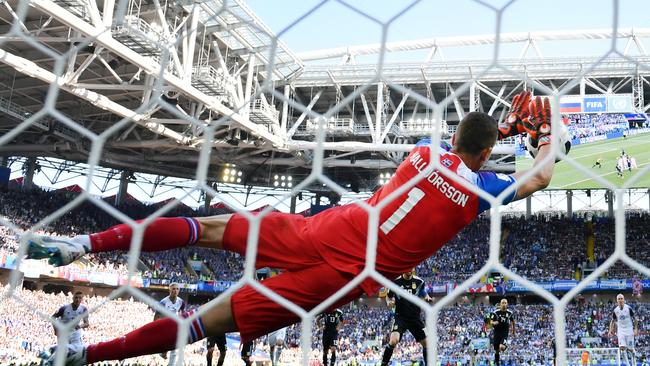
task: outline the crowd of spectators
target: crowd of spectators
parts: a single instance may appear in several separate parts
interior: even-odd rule
[[[443,365],[487,365],[493,360],[493,351],[489,343],[492,331],[485,321],[488,314],[495,310],[495,306],[469,303],[456,303],[441,310],[437,326],[439,354]],[[516,323],[516,331],[511,334],[509,347],[505,355],[506,364],[517,365],[551,365],[555,345],[553,307],[545,304],[515,304],[508,308],[513,311]],[[343,309],[345,320],[340,332],[337,359],[350,362],[354,359],[357,364],[363,362],[379,362],[390,331],[392,313],[384,307],[353,304]],[[607,334],[612,311],[616,305],[613,301],[588,301],[580,298],[566,307],[566,324],[567,348],[616,348],[616,338]],[[650,339],[646,334],[650,329],[650,304],[634,302],[629,304],[634,308],[639,323],[640,335],[635,339],[640,362],[650,355]],[[393,354],[393,361],[414,361],[422,358],[422,347],[406,332]],[[317,359],[321,356],[321,339],[322,331],[318,324],[314,324],[310,357]],[[289,345],[299,345],[301,325],[289,327],[288,339]],[[300,348],[284,351],[283,358],[298,359]],[[574,363],[582,353],[574,352],[570,354]]]
[[[0,297],[0,364],[5,365],[12,363],[19,364],[38,364],[40,352],[49,350],[56,342],[53,326],[48,318],[61,306],[71,302],[72,294],[57,293],[57,294],[20,289],[16,289],[12,297]],[[153,320],[154,312],[145,304],[132,299],[124,300],[112,300],[99,296],[88,296],[83,302],[91,311],[89,318],[90,327],[83,330],[83,340],[87,344],[108,340],[122,335]],[[189,366],[205,365],[204,344],[200,342],[185,348],[185,364]],[[156,355],[130,359],[119,365],[167,365],[167,361]],[[3,296],[10,288],[6,287],[2,289]],[[117,366],[117,361],[109,364]]]
[[[650,233],[647,231],[650,224],[650,215],[643,213],[631,213],[626,216],[625,236],[626,242],[626,253],[633,259],[645,266],[650,266]],[[615,239],[615,220],[607,218],[594,218],[595,249],[596,263],[593,265],[600,265],[610,256],[614,253]],[[609,268],[605,276],[610,278],[619,279],[630,279],[641,274],[619,261]]]
[[[587,237],[585,219],[557,217],[538,215],[528,219],[521,217],[503,217],[501,259],[505,266],[525,277],[535,280],[579,279],[583,266],[594,268],[614,252],[614,219],[602,217],[593,217],[594,229],[595,257],[593,261],[587,259],[586,241]],[[196,283],[199,279],[233,281],[238,280],[242,272],[243,262],[240,255],[196,247],[151,253],[141,253],[140,274],[147,278],[190,283]],[[417,268],[417,273],[429,283],[463,282],[485,264],[488,257],[490,222],[488,218],[479,218],[463,230],[445,246]],[[0,226],[0,257],[17,252],[19,235],[73,199],[69,192],[45,192],[37,189],[29,192],[0,189],[0,217],[18,227],[17,233],[6,226]],[[116,219],[93,204],[84,202],[36,232],[51,235],[70,235],[99,231],[118,223]],[[650,216],[646,213],[629,213],[626,227],[627,253],[634,259],[645,265],[650,265],[650,237],[646,229],[650,223]],[[90,255],[85,263],[89,270],[127,274],[127,253],[111,252]],[[130,202],[121,208],[122,212],[135,219],[141,219],[154,212],[156,208]],[[606,276],[612,278],[630,279],[638,274],[620,262],[610,269]],[[177,211],[169,212],[167,216],[183,215],[200,216],[201,212],[189,211],[188,206],[179,206]],[[201,264],[192,269],[190,262]]]
[[[74,193],[63,191],[46,191],[35,189],[28,192],[4,188],[0,188],[0,217],[17,227],[16,233],[5,226],[0,226],[0,256],[17,253],[18,248],[18,236],[38,223],[74,199]],[[184,248],[164,252],[141,253],[140,259],[144,266],[139,268],[140,274],[147,278],[168,280],[189,283],[197,282],[200,274],[195,272],[187,265],[188,258],[198,256],[208,267],[207,272],[211,271],[223,277],[209,278],[207,279],[231,279],[236,277],[241,266],[240,261],[230,255],[223,256],[216,252],[200,248]],[[91,202],[84,201],[45,226],[35,232],[42,235],[65,236],[101,231],[120,222]],[[88,269],[107,272],[128,273],[126,264],[128,259],[127,253],[114,252],[92,254],[87,257],[88,261],[84,262]],[[132,219],[143,219],[157,210],[156,206],[148,206],[132,201],[126,201],[118,209]],[[179,205],[164,216],[197,216],[224,213],[225,209],[216,209],[203,213],[197,212],[184,205]]]
[[[434,282],[438,283],[450,281],[461,282],[471,276],[487,262],[489,251],[489,239],[490,221],[486,219],[478,219],[469,225],[431,257],[417,267],[417,274],[429,282]]]
[[[567,114],[562,116],[569,121],[568,128],[571,139],[590,137],[611,133],[624,132],[630,128],[627,120],[623,114]]]
[[[505,239],[502,244],[501,260],[503,264],[514,272],[527,278],[542,281],[548,281],[562,279],[575,279],[577,267],[586,260],[586,252],[585,223],[583,219],[573,218],[574,219],[538,216],[531,220],[524,217],[515,217],[504,220],[503,231]]]
[[[0,301],[0,363],[23,363],[36,362],[38,353],[57,343],[49,318],[61,305],[71,302],[71,294],[57,294],[21,289],[16,289],[13,297],[3,297]],[[495,308],[489,305],[464,301],[447,306],[441,311],[437,326],[439,354],[443,365],[450,361],[455,365],[487,365],[494,355],[488,342],[492,332],[484,320]],[[345,364],[379,361],[391,329],[392,314],[378,298],[343,306],[344,319],[339,336],[337,359]],[[554,343],[554,322],[552,305],[543,304],[513,304],[508,307],[514,314],[517,329],[511,334],[509,348],[504,357],[509,362],[519,365],[550,365]],[[151,321],[154,313],[146,304],[130,299],[109,299],[99,296],[88,296],[83,301],[91,310],[89,319],[91,327],[83,331],[83,339],[87,344],[114,338]],[[616,347],[615,339],[608,336],[608,327],[615,304],[612,300],[604,301],[579,297],[565,308],[567,348]],[[650,339],[646,334],[650,329],[650,304],[631,301],[640,327],[640,334],[636,339],[636,346],[640,359],[650,355]],[[288,364],[298,363],[301,356],[301,325],[297,324],[288,328],[286,345],[280,361]],[[395,350],[393,360],[402,362],[421,359],[421,347],[407,332]],[[322,324],[314,320],[309,359],[316,361],[322,359]],[[204,365],[205,343],[199,342],[185,348],[185,365]],[[166,362],[157,354],[127,360],[123,365],[162,365]],[[228,350],[228,364],[240,364],[238,352],[235,348]],[[256,347],[267,354],[269,346],[260,341]],[[3,293],[9,290],[5,287]]]

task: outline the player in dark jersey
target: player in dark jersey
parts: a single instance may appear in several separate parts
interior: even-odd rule
[[[549,185],[554,169],[554,153],[551,147],[551,110],[548,98],[536,97],[532,102],[530,92],[522,92],[514,98],[509,116],[501,124],[484,112],[471,112],[464,116],[452,138],[451,145],[433,146],[430,139],[421,140],[397,169],[395,175],[362,205],[355,203],[331,208],[311,217],[272,212],[256,218],[254,227],[243,213],[192,218],[180,217],[173,218],[159,217],[149,221],[141,236],[134,239],[132,224],[120,224],[102,232],[70,238],[37,236],[27,239],[27,257],[33,259],[48,259],[52,265],[66,265],[89,253],[129,249],[133,240],[139,240],[142,252],[158,251],[194,245],[246,254],[250,233],[257,233],[255,266],[285,269],[284,273],[264,281],[264,286],[288,301],[308,311],[316,307],[350,282],[366,268],[368,233],[376,233],[375,270],[386,278],[395,278],[430,257],[480,214],[492,206],[488,196],[498,197],[501,204],[524,198]],[[247,284],[224,296],[207,310],[190,316],[187,342],[192,343],[211,335],[240,331],[244,343],[301,320],[300,316]],[[81,351],[66,354],[68,365],[80,365],[108,360],[122,359],[174,349],[177,342],[179,322],[164,317],[116,339],[87,346]],[[515,136],[525,131],[533,146],[538,148],[532,171],[520,171],[509,175],[480,170],[489,159],[497,139]],[[332,303],[328,310],[340,307],[365,293],[374,295],[381,286],[373,278],[367,278]],[[376,213],[371,217],[369,207]]]
[[[505,351],[507,348],[508,339],[510,328],[512,328],[512,334],[515,335],[515,323],[513,313],[508,308],[508,301],[504,298],[499,302],[498,309],[491,313],[490,318],[491,324],[494,329],[493,340],[493,344],[495,352],[495,365],[497,366],[501,365],[500,360],[500,353]]]
[[[331,352],[331,366],[334,366],[336,361],[336,356],[338,333],[342,324],[343,316],[343,312],[339,309],[319,315],[319,319],[323,321],[323,334],[322,338],[323,346],[323,366],[328,366],[328,353]]]
[[[252,353],[254,346],[254,340],[250,341],[244,342],[242,342],[240,346],[241,348],[241,357],[244,362],[245,366],[250,366],[252,363],[250,359],[252,355]]]
[[[415,304],[414,304],[390,290],[386,297],[388,307],[395,309],[393,322],[389,342],[384,351],[381,364],[383,366],[388,365],[392,356],[395,347],[398,343],[403,333],[407,330],[411,333],[417,342],[421,343],[423,350],[424,365],[427,361],[425,325],[421,318],[421,309]],[[420,278],[414,275],[414,270],[401,274],[394,282],[404,290],[412,294],[420,297],[427,301],[431,300],[426,292],[424,281]]]
[[[602,168],[603,157],[599,157],[592,166],[593,169],[595,167]]]
[[[223,366],[225,360],[226,352],[226,338],[225,334],[220,334],[222,335],[210,336],[207,339],[207,353],[206,357],[207,361],[207,366],[212,366],[212,362],[215,344],[219,351],[219,357],[217,362],[217,366]]]

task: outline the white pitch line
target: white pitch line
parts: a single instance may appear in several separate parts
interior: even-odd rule
[[[579,145],[576,146],[577,149],[581,149],[583,147],[588,147],[591,149],[599,149],[605,147],[603,146],[622,142],[618,138],[614,140],[605,140],[601,141],[602,144],[598,146],[589,146],[591,143]],[[628,138],[628,139],[624,141],[628,141],[625,147],[649,143],[645,140],[633,141],[629,140],[634,140],[639,137],[643,136],[647,137],[647,134],[640,134]],[[581,155],[577,156],[571,155],[572,159],[576,160],[595,155],[603,154],[609,152],[618,150],[618,148],[609,149],[605,149],[600,152]],[[525,162],[520,162],[525,164],[529,160],[534,161],[534,159],[529,159]],[[529,166],[526,166],[527,169]]]
[[[558,187],[559,189],[568,187],[569,186],[577,184],[588,181],[593,179],[595,178],[588,178],[586,179],[585,179],[574,182]],[[604,177],[616,173],[616,171],[612,172],[599,175],[597,175],[595,176]],[[637,166],[637,170],[638,169],[643,166],[646,165],[650,164],[650,162],[646,163],[644,163]]]
[[[602,154],[618,150],[619,149],[614,148],[612,149],[605,149],[601,151],[593,153],[583,155],[579,156],[573,157],[574,160],[576,160],[584,158],[595,155],[602,155]]]
[[[638,137],[646,135],[642,134],[634,137],[629,138],[624,141],[629,141],[625,147],[631,146],[635,146],[641,144],[645,144],[649,142],[645,140],[635,141],[631,141],[629,140]],[[606,149],[603,151],[596,153],[592,153],[574,157],[572,158],[575,160],[594,155],[596,155],[617,150],[617,148],[612,149]],[[598,146],[593,146],[590,148],[595,149],[601,148],[607,145],[617,143],[619,143],[623,140],[618,140],[621,138],[618,138],[615,140],[605,142]],[[586,144],[582,145],[578,145],[578,147],[583,146],[587,147],[590,144]]]

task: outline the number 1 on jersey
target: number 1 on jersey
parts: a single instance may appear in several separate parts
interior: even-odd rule
[[[406,200],[400,206],[380,227],[381,231],[385,234],[387,234],[395,228],[395,227],[414,207],[426,194],[420,189],[415,187],[408,192],[408,196]]]

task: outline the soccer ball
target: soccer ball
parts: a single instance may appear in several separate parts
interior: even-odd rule
[[[559,134],[560,149],[564,154],[568,154],[571,147],[571,143],[568,131],[565,125],[562,123]],[[537,146],[532,144],[533,142],[530,137],[526,137],[525,142],[526,148],[532,157],[535,158],[539,151]],[[556,162],[562,160],[557,156]]]

